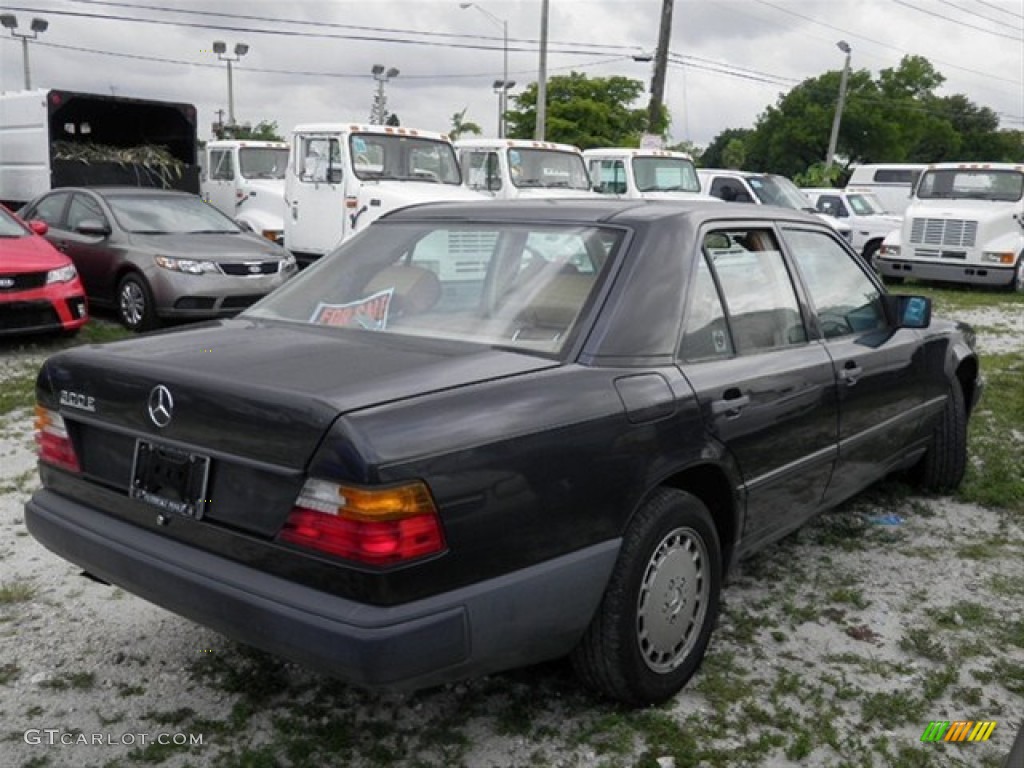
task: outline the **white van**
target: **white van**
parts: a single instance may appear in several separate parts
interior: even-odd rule
[[[596,196],[587,173],[582,152],[573,145],[529,140],[480,138],[460,140],[455,144],[468,188],[500,199]]]
[[[910,278],[958,283],[998,286],[1024,292],[1024,164],[998,163],[940,163],[927,166],[918,182],[900,230],[886,238],[876,262],[880,275],[894,281]]]
[[[846,187],[870,190],[881,201],[887,212],[901,216],[909,204],[914,185],[927,164],[895,163],[881,163],[879,164],[866,164],[853,166]]]
[[[717,199],[703,193],[694,163],[688,154],[667,150],[631,148],[595,148],[586,150],[583,154],[595,190],[603,194],[630,199]]]
[[[209,203],[251,230],[280,244],[284,241],[284,204],[285,174],[288,163],[288,144],[284,142],[239,140],[216,140],[206,144],[201,187],[202,196]]]
[[[453,146],[448,136],[442,133],[399,127],[335,123],[297,125],[290,135],[290,156],[285,185],[285,245],[302,265],[306,265],[329,252],[386,212],[421,202],[468,199],[479,199],[483,196],[465,188]]]
[[[702,190],[713,196],[729,202],[771,205],[805,211],[816,214],[830,225],[849,242],[852,242],[852,227],[835,217],[819,212],[811,205],[810,201],[790,179],[781,175],[725,169],[698,169]]]
[[[870,190],[848,187],[842,189],[826,188],[802,188],[802,192],[806,195],[817,211],[837,218],[849,224],[852,228],[852,245],[868,263],[872,263],[885,237],[893,231],[899,228],[902,222],[902,216],[887,213],[883,205]]]

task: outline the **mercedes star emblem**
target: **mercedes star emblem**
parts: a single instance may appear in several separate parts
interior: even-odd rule
[[[170,423],[174,407],[172,395],[167,387],[163,385],[158,385],[151,390],[148,401],[148,409],[149,415],[153,423],[159,428],[164,428]]]

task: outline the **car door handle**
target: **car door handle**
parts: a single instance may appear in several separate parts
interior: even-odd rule
[[[712,401],[711,406],[712,414],[717,416],[722,415],[730,419],[738,417],[744,407],[750,403],[750,399],[748,395],[744,395],[738,388],[730,388],[723,393],[723,399]]]
[[[846,382],[848,386],[852,386],[856,384],[863,373],[863,369],[853,361],[847,361],[840,373],[840,377]]]

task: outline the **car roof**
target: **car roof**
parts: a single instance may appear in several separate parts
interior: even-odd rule
[[[199,196],[192,193],[177,190],[148,187],[137,187],[129,185],[112,185],[107,186],[61,187],[52,189],[47,194],[58,192],[91,192],[101,196],[115,196],[132,195],[154,197],[164,196],[187,197],[198,198]]]
[[[502,222],[620,224],[624,225],[645,224],[677,218],[688,218],[695,226],[707,221],[733,220],[738,221],[785,220],[828,225],[815,215],[792,209],[769,206],[722,205],[718,200],[687,199],[671,200],[599,198],[568,198],[433,202],[410,206],[385,214],[379,220],[392,222],[438,220],[469,220]]]

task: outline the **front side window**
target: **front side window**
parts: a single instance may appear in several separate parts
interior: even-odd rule
[[[461,184],[462,179],[454,149],[448,141],[398,134],[359,133],[350,135],[349,142],[355,175],[361,180],[386,179],[409,181],[423,181],[457,185]]]
[[[31,231],[21,224],[13,215],[9,214],[4,206],[0,203],[0,238],[18,238],[30,236]]]
[[[85,221],[97,222],[101,224],[107,224],[106,218],[98,202],[84,194],[78,193],[73,196],[68,212],[68,226],[69,230],[75,230]]]
[[[557,356],[577,333],[581,321],[607,275],[622,237],[618,230],[576,225],[563,226],[426,223],[375,224],[246,312],[247,316],[334,327],[340,333],[358,331],[466,341]]]
[[[806,285],[826,339],[841,337],[884,329],[887,325],[879,290],[845,249],[826,233],[806,230],[787,229],[783,234]]]
[[[463,167],[466,173],[468,186],[474,189],[484,189],[490,191],[499,191],[502,187],[502,182],[497,153],[492,150],[464,150],[461,155]]]
[[[211,150],[211,172],[210,177],[212,180],[225,181],[230,181],[234,179],[233,162],[232,155],[230,150]]]
[[[590,169],[590,174],[599,192],[606,194],[625,194],[627,190],[627,183],[624,164],[622,160],[610,159],[591,160]]]
[[[337,138],[312,136],[303,137],[298,141],[297,168],[299,179],[306,182],[319,183],[340,181],[342,172],[340,143]]]
[[[717,230],[705,236],[704,253],[720,287],[730,331],[732,348],[739,354],[761,352],[806,342],[808,338],[793,284],[773,232],[767,229],[745,229]],[[712,346],[717,354],[723,346],[712,337]]]

